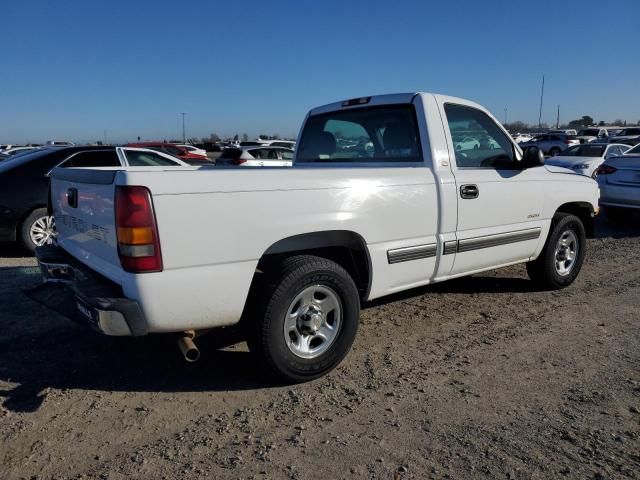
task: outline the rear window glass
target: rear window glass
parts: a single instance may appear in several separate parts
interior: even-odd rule
[[[175,166],[179,165],[178,163],[160,155],[152,152],[144,151],[126,150],[125,153],[129,166],[135,167],[148,166]]]
[[[60,166],[65,168],[74,167],[101,167],[120,166],[120,162],[114,149],[110,151],[89,151],[77,153],[64,162]]]
[[[301,136],[296,163],[332,162],[336,163],[347,162],[415,162],[422,161],[418,137],[415,113],[412,105],[394,105],[390,106],[362,108],[338,111],[312,116],[308,120]]]

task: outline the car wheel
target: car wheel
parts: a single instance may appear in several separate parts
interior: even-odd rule
[[[551,289],[560,289],[568,286],[575,280],[581,269],[586,254],[586,234],[584,226],[580,219],[574,215],[558,212],[552,221],[551,230],[544,248],[537,259],[526,264],[528,274],[530,278],[544,288]]]
[[[552,147],[549,152],[550,156],[554,157],[555,156],[559,155],[561,152],[562,151],[558,148],[556,147]]]
[[[341,266],[325,258],[304,255],[287,258],[277,269],[278,273],[270,276],[266,293],[256,314],[261,320],[249,319],[253,331],[248,340],[250,349],[264,358],[265,362],[278,377],[288,382],[301,382],[320,377],[335,368],[349,352],[357,333],[360,309],[360,297],[353,279]]]
[[[35,209],[24,221],[21,230],[21,240],[25,248],[34,253],[36,247],[52,244],[55,237],[55,226],[54,217],[48,215],[46,208]]]

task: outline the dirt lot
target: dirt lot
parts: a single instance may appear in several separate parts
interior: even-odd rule
[[[366,306],[355,348],[340,368],[321,380],[297,386],[274,386],[231,332],[202,338],[203,359],[195,365],[184,365],[173,342],[166,338],[112,339],[87,332],[29,299],[26,293],[40,281],[33,259],[23,259],[15,249],[2,247],[0,271],[0,479],[35,478],[336,478],[510,478],[640,478],[640,229],[637,217],[627,227],[615,228],[602,220],[598,239],[589,241],[588,259],[576,284],[562,292],[535,291],[520,266],[415,291]]]

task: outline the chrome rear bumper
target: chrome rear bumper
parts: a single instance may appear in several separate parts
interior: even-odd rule
[[[48,246],[36,248],[36,255],[42,275],[45,284],[63,284],[73,292],[76,305],[76,314],[73,320],[86,325],[103,334],[113,336],[139,336],[147,334],[146,322],[142,310],[137,302],[124,297],[120,287],[76,260],[59,247],[55,246]]]

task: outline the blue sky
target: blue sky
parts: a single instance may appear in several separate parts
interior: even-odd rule
[[[181,136],[181,112],[186,112],[187,136],[273,133],[295,135],[308,108],[341,99],[374,94],[411,91],[432,91],[470,98],[486,106],[501,120],[507,107],[509,120],[537,121],[541,74],[547,75],[543,121],[554,122],[558,102],[561,106],[561,121],[587,114],[598,120],[626,119],[635,123],[640,119],[640,63],[636,54],[640,40],[640,0],[471,1],[365,1],[301,0],[288,2],[123,0],[2,0],[2,73],[0,84],[0,142],[42,141],[55,138],[89,142],[101,139],[105,130],[109,141],[165,139]]]

